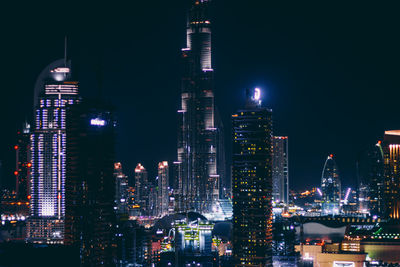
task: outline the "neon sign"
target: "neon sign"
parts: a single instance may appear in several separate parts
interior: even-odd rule
[[[105,126],[106,123],[105,120],[103,120],[99,118],[93,118],[95,119],[91,119],[90,124],[96,126]]]

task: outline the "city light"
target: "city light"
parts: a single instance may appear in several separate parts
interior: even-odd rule
[[[99,118],[93,118],[95,119],[91,119],[90,124],[96,126],[105,126],[106,123],[105,120],[103,120]]]
[[[261,90],[259,88],[255,88],[254,93],[254,100],[258,100],[256,101],[260,100],[261,94]]]

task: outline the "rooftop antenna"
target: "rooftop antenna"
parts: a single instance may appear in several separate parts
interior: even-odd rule
[[[64,45],[64,66],[67,67],[67,36],[65,36]]]

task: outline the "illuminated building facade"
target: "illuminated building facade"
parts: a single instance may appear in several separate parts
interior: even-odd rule
[[[209,13],[210,0],[193,0],[188,16],[187,33],[187,46],[182,51],[183,70],[182,79],[181,106],[178,112],[179,116],[178,145],[177,152],[181,170],[178,178],[180,186],[178,190],[180,194],[178,206],[181,211],[193,210],[207,213],[212,211],[212,206],[219,198],[220,174],[224,168],[223,157],[217,156],[224,151],[217,151],[223,143],[221,134],[222,128],[217,124],[221,121],[216,119],[216,110],[214,102],[213,81],[213,71],[211,61],[211,25]]]
[[[114,175],[115,151],[115,121],[110,107],[96,102],[83,102],[72,107],[68,110],[67,127],[67,169],[65,223],[65,237],[64,244],[78,249],[80,253],[81,266],[113,266],[113,262],[116,220],[114,211],[115,201],[115,179]]]
[[[382,145],[384,156],[384,174],[385,178],[384,185],[384,198],[385,204],[384,217],[397,220],[400,219],[400,130],[393,130],[391,131],[385,131],[384,139]]]
[[[141,163],[138,163],[135,169],[135,194],[136,192],[135,200],[136,204],[140,206],[139,211],[140,215],[145,216],[149,216],[149,210],[150,202],[149,204],[150,196],[150,189],[151,187],[148,180],[148,175],[147,171],[143,166]]]
[[[30,161],[30,136],[31,132],[30,129],[30,125],[26,122],[22,126],[22,131],[18,131],[17,143],[14,147],[16,154],[16,169],[14,173],[16,178],[16,195],[18,200],[23,201],[29,201],[30,196],[29,195],[29,186],[30,172],[32,165]]]
[[[122,163],[118,162],[114,164],[114,175],[116,183],[116,192],[115,196],[116,210],[118,214],[128,214],[129,192],[128,177],[123,173],[122,168]]]
[[[31,137],[31,155],[30,204],[30,217],[27,224],[27,237],[30,242],[47,243],[62,243],[64,235],[65,197],[66,155],[66,113],[67,107],[75,104],[78,100],[78,82],[71,80],[71,63],[63,59],[54,62],[45,68],[40,75],[35,86],[35,127],[32,132]]]
[[[198,253],[211,254],[212,238],[212,231],[214,226],[211,222],[198,220],[193,222],[189,222],[185,219],[175,221],[174,225],[175,229],[175,249],[181,251],[185,251],[193,253]]]
[[[273,198],[276,203],[282,202],[289,205],[289,172],[288,167],[289,163],[288,156],[288,136],[273,136],[273,169],[272,173],[273,181]]]
[[[333,158],[332,154],[327,157],[325,162],[322,174],[321,182],[322,200],[322,210],[323,214],[330,215],[339,214],[340,210],[341,190],[341,182],[339,176],[338,169],[336,163]]]
[[[232,115],[233,137],[233,155],[232,178],[233,206],[233,231],[232,238],[235,266],[272,266],[272,153],[272,111],[261,106],[260,91],[257,87],[254,91],[247,90],[247,102],[245,108]]]
[[[159,216],[163,216],[167,214],[168,213],[169,199],[169,170],[168,163],[167,161],[163,161],[158,164],[158,180],[157,201],[157,207],[159,210],[158,214]]]

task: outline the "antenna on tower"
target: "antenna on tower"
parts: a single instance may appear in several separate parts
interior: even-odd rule
[[[64,66],[67,67],[67,36],[65,36],[64,51]]]

